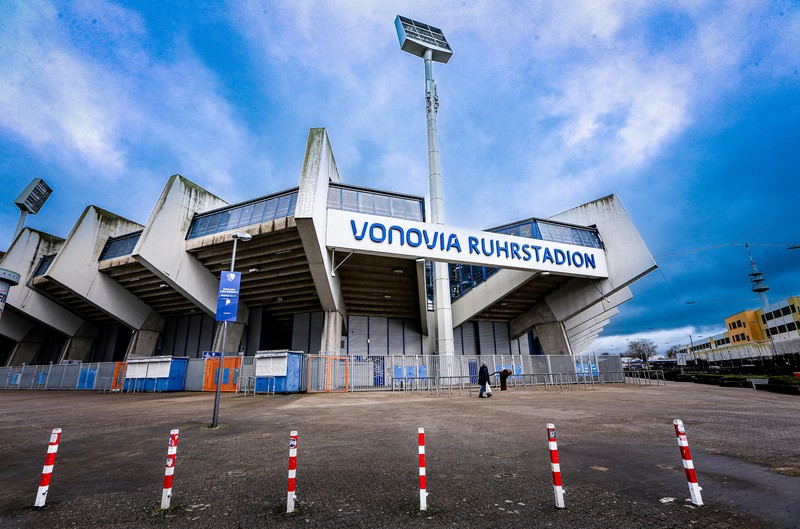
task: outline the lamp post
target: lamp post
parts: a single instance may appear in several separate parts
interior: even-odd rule
[[[424,59],[429,174],[430,198],[430,222],[434,224],[445,224],[438,138],[437,114],[439,103],[437,88],[433,77],[432,62],[447,63],[452,55],[452,50],[441,30],[432,26],[397,15],[395,23],[401,50]],[[454,345],[448,263],[436,261],[434,265],[434,310],[436,322],[436,353],[454,355]]]
[[[227,337],[227,328],[229,320],[225,319],[223,323],[222,343],[220,348],[219,365],[218,370],[213,412],[211,428],[218,427],[219,408],[224,365],[225,349],[225,345]],[[245,242],[251,240],[252,236],[248,233],[244,232],[237,232],[232,235],[233,243],[230,272],[234,272],[237,244],[238,240]],[[234,321],[238,312],[238,303],[233,315]],[[217,320],[221,319],[220,311],[218,306],[217,316]],[[238,299],[238,281],[237,288],[234,296]],[[223,280],[221,279],[221,285]]]

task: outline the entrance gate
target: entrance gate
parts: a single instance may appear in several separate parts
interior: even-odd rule
[[[347,392],[349,389],[350,375],[350,359],[346,356],[312,355],[308,355],[308,377],[307,392]]]

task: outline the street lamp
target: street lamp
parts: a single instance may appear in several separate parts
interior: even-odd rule
[[[447,63],[453,54],[452,50],[441,30],[435,27],[397,15],[395,23],[401,50],[424,59],[429,174],[431,223],[443,225],[445,221],[438,136],[437,114],[439,103],[438,94],[432,71],[432,61]],[[436,261],[434,265],[434,310],[436,322],[436,353],[454,355],[454,345],[448,263]]]
[[[223,374],[225,351],[225,345],[227,337],[227,328],[229,320],[225,319],[223,322],[223,329],[221,349],[220,354],[216,389],[211,427],[214,428],[218,426],[219,407]],[[231,235],[233,243],[230,272],[234,273],[237,244],[238,240],[246,242],[252,239],[252,235],[245,232],[238,232]],[[238,282],[237,280],[235,296],[238,300]],[[238,309],[238,303],[233,318],[235,320]],[[219,308],[218,310],[217,319],[220,319]],[[223,280],[221,277],[221,285]]]

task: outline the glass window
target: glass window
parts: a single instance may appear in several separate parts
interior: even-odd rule
[[[278,199],[272,198],[266,201],[265,206],[262,222],[267,221],[273,220],[275,217],[275,212],[277,208]]]
[[[519,235],[523,237],[530,238],[532,238],[532,224],[528,223],[521,225],[520,228]]]
[[[282,218],[288,216],[289,209],[291,200],[290,201],[290,196],[285,195],[278,198],[277,207],[275,214],[275,219]]]
[[[251,218],[251,223],[258,223],[262,222],[264,215],[266,205],[267,201],[265,200],[254,204],[253,211]]]
[[[779,325],[778,328],[778,332],[781,333],[785,333],[787,330],[786,325]]]
[[[298,194],[296,193],[292,193],[294,194],[289,195],[289,210],[288,208],[287,216],[294,216],[295,214],[296,209],[296,205]]]
[[[797,328],[796,323],[794,322],[789,322],[786,326],[788,331],[795,331]]]
[[[405,219],[406,215],[404,201],[403,199],[395,197],[391,197],[390,203],[391,211],[391,216],[395,218]]]
[[[420,201],[410,200],[405,200],[406,218],[410,220],[423,221],[422,210],[422,204]]]
[[[254,208],[254,204],[250,204],[243,207],[241,211],[241,215],[239,223],[240,226],[246,226],[250,224],[252,215]]]
[[[375,213],[378,215],[387,216],[391,216],[390,201],[388,196],[380,195],[374,195],[374,203]]]
[[[341,209],[341,189],[332,187],[329,187],[328,192],[328,200],[327,207],[331,209]]]
[[[374,197],[372,194],[363,192],[358,192],[358,212],[370,214],[374,213]]]
[[[582,245],[583,243],[581,236],[581,234],[579,230],[575,228],[570,228],[570,233],[573,244],[578,245]]]
[[[218,213],[213,215],[209,216],[208,224],[205,231],[202,235],[206,235],[210,233],[217,233],[217,227],[219,224],[220,219],[220,215]]]
[[[785,316],[790,314],[790,310],[788,306],[787,307],[783,307],[781,310],[781,315]]]
[[[355,191],[347,189],[342,189],[342,210],[354,212],[358,212],[358,193]]]
[[[240,208],[236,208],[228,212],[229,216],[228,218],[227,229],[233,229],[239,227],[240,223],[239,222],[241,217],[242,209]]]

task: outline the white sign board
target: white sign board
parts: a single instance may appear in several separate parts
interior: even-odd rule
[[[676,353],[677,365],[682,366],[687,366],[686,355],[685,353]]]
[[[551,272],[563,275],[597,278],[607,278],[608,274],[604,251],[601,249],[542,240],[412,221],[330,209],[327,213],[326,247],[351,250],[361,253],[456,263],[531,271]]]

